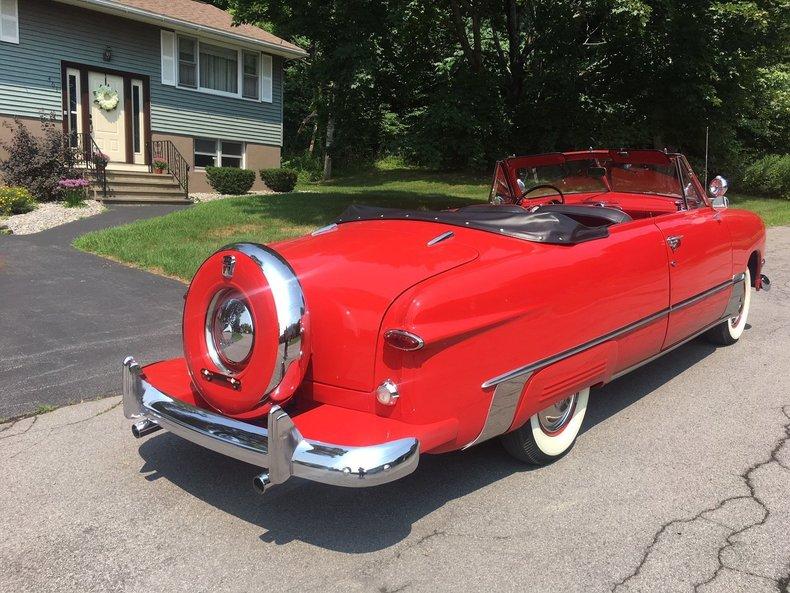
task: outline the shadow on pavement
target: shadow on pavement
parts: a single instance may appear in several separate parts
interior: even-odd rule
[[[424,455],[415,473],[395,483],[374,488],[346,489],[293,479],[262,496],[253,491],[252,479],[261,469],[214,453],[168,433],[159,433],[141,445],[139,452],[145,462],[141,470],[149,480],[164,478],[196,497],[219,509],[266,530],[260,539],[281,545],[297,539],[319,547],[347,553],[362,553],[376,551],[396,544],[408,536],[414,523],[447,503],[513,474],[536,469],[519,463],[508,456],[495,439],[466,451],[434,456]],[[697,340],[634,372],[594,392],[593,403],[588,409],[583,432],[590,431],[716,350],[713,346]]]

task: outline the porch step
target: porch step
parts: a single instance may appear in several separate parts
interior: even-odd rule
[[[115,196],[105,198],[100,201],[105,204],[160,204],[181,205],[188,206],[193,202],[183,197],[151,196],[129,195],[113,195]]]
[[[108,182],[108,194],[144,195],[174,195],[184,197],[183,189],[177,185],[150,185],[128,184],[117,184]]]
[[[95,198],[109,204],[114,203],[120,204],[139,203],[179,204],[185,205],[192,203],[184,194],[183,190],[170,174],[157,174],[148,172],[146,168],[130,170],[121,170],[108,168],[106,173],[107,185],[107,195],[103,197],[101,188],[94,179],[93,186]]]
[[[158,175],[154,174],[134,174],[118,175],[108,172],[107,177],[108,183],[115,185],[137,185],[172,186],[177,184],[171,176]]]

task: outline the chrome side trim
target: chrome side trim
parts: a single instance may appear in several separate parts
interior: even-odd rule
[[[614,380],[623,376],[635,370],[656,360],[662,356],[698,337],[731,316],[727,315],[719,319],[699,330],[690,336],[670,346],[647,359],[638,363],[619,372],[612,376],[610,380]]]
[[[552,364],[596,346],[602,343],[621,336],[641,328],[670,314],[670,313],[694,304],[743,280],[746,275],[738,274],[731,279],[701,293],[665,309],[592,340],[549,357],[545,358],[494,377],[484,382],[481,387],[486,389],[520,375],[534,372]]]
[[[283,257],[275,251],[265,246],[251,243],[239,243],[225,246],[221,250],[233,250],[244,254],[254,261],[260,268],[270,287],[276,310],[279,328],[278,335],[278,353],[270,382],[262,396],[266,396],[279,385],[291,364],[302,356],[301,346],[306,310],[306,304],[303,291],[295,272]]]
[[[733,285],[735,282],[743,282],[744,274],[738,274],[731,279],[713,287],[705,291],[678,303],[670,307],[671,311],[679,310],[699,302],[712,295]],[[737,278],[741,278],[738,281]]]
[[[436,244],[451,238],[455,236],[453,231],[447,231],[435,237],[427,242],[427,246],[432,246]]]
[[[577,354],[610,340],[634,331],[668,315],[671,309],[667,308],[663,310],[614,331],[552,356],[545,358],[495,377],[484,382],[481,387],[486,389],[525,374],[530,374],[554,363]]]
[[[701,293],[635,322],[560,353],[518,368],[488,380],[480,386],[484,389],[495,387],[485,424],[477,438],[463,447],[464,449],[504,433],[512,423],[523,388],[529,378],[537,371],[603,343],[644,327],[668,315],[672,312],[684,308],[700,301],[709,296],[734,285],[734,289],[723,317],[680,342],[658,353],[654,356],[615,375],[612,379],[619,377],[651,361],[698,336],[734,314],[729,312],[737,303],[736,314],[739,309],[740,300],[743,296],[745,274],[741,273],[736,275],[731,279]]]
[[[396,480],[413,472],[419,463],[419,441],[415,438],[404,438],[368,446],[347,446],[304,439],[287,413],[278,406],[274,406],[268,416],[267,428],[223,416],[191,405],[171,397],[160,391],[144,379],[139,366],[131,356],[123,362],[123,405],[125,417],[137,420],[139,437],[152,432],[160,427],[201,446],[227,456],[268,469],[264,479],[255,477],[260,488],[281,483],[294,476],[333,485],[349,487],[362,487],[375,486]]]
[[[506,432],[512,423],[517,405],[524,386],[533,373],[527,373],[509,379],[498,384],[492,397],[485,423],[480,433],[474,440],[463,447],[465,449]]]
[[[723,318],[728,318],[733,317],[738,314],[741,308],[745,294],[747,289],[744,282],[745,278],[745,274],[739,274],[734,281],[733,289],[723,315]]]

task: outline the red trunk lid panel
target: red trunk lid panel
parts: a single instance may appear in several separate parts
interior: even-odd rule
[[[272,245],[289,263],[298,275],[304,291],[313,329],[311,371],[313,381],[369,392],[373,389],[373,376],[377,342],[384,314],[396,297],[412,286],[426,279],[476,259],[479,252],[455,238],[428,246],[430,240],[447,231],[454,231],[453,227],[436,223],[412,221],[366,221],[340,224],[335,230]]]

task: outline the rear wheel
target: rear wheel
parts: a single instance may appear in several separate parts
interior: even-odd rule
[[[744,294],[739,311],[736,315],[722,322],[705,333],[705,338],[713,344],[725,346],[734,344],[741,336],[745,328],[750,307],[751,287],[751,278],[749,269],[747,267],[743,281],[744,287]]]
[[[556,403],[532,416],[524,426],[501,437],[502,444],[508,452],[519,460],[532,465],[546,465],[564,456],[572,447],[578,435],[583,422],[589,397],[589,387],[571,396]]]

